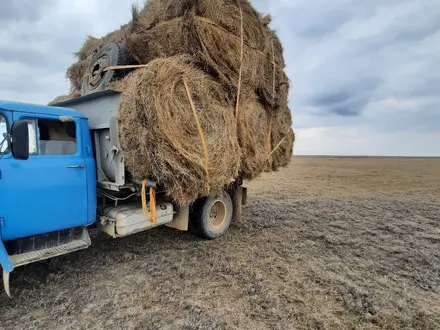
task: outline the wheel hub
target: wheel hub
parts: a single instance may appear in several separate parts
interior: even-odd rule
[[[109,58],[107,55],[103,55],[103,56],[96,60],[93,66],[90,71],[89,81],[89,85],[93,88],[96,88],[101,82],[105,73],[104,69],[109,66]]]
[[[212,226],[216,228],[220,227],[225,221],[226,219],[226,206],[224,202],[219,200],[215,202],[212,206],[210,210],[209,217],[209,221],[211,225]]]

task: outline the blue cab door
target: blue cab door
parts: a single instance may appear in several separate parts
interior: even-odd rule
[[[0,160],[0,168],[2,176],[0,180],[0,214],[3,222],[1,232],[4,241],[80,226],[88,225],[87,202],[87,184],[86,163],[83,157],[81,126],[81,120],[77,118],[70,119],[70,122],[63,121],[57,116],[18,112],[13,112],[13,120],[24,119],[28,121],[30,137],[30,157],[27,161],[16,160],[12,157]]]

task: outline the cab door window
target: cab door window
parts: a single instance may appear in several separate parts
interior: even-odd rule
[[[75,121],[64,122],[59,120],[45,119],[27,119],[30,139],[29,150],[31,155],[53,156],[58,155],[74,155],[77,151],[76,128]]]
[[[38,120],[39,139],[40,151],[40,155],[72,155],[76,154],[77,150],[76,127],[74,120],[65,122],[59,120],[39,119]]]

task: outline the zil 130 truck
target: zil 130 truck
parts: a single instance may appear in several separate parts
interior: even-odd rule
[[[90,247],[89,227],[99,228],[114,238],[129,236],[155,227],[146,214],[146,206],[155,205],[157,226],[165,225],[180,230],[189,230],[202,238],[213,239],[225,234],[233,219],[241,219],[241,208],[246,198],[246,188],[242,188],[242,182],[233,182],[221,195],[201,198],[184,207],[178,206],[164,194],[154,181],[136,181],[126,167],[118,139],[118,110],[121,94],[111,90],[99,90],[76,99],[52,106],[46,106],[0,101],[0,263],[3,269],[3,280],[5,291],[9,296],[9,274],[17,267]],[[150,204],[148,189],[156,190],[155,204]]]

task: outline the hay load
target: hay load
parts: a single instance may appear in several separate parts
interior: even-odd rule
[[[291,115],[288,105],[289,81],[284,71],[285,65],[282,46],[276,34],[269,26],[272,17],[263,16],[254,9],[248,0],[149,0],[141,11],[133,7],[131,22],[99,39],[90,36],[77,54],[78,60],[67,71],[67,76],[71,82],[71,92],[66,98],[77,97],[81,90],[84,78],[88,75],[95,55],[109,42],[119,43],[136,63],[145,65],[107,87],[116,88],[123,93],[120,109],[120,139],[128,167],[138,180],[151,177],[161,183],[171,197],[182,205],[199,197],[215,193],[227,186],[234,179],[254,179],[264,171],[276,170],[288,164],[292,154],[294,140]],[[118,80],[121,75],[114,75]]]
[[[176,57],[154,60],[148,67],[137,70],[126,78],[119,86],[123,92],[119,120],[120,140],[128,167],[137,178],[151,177],[167,188],[168,193],[180,204],[186,204],[196,199],[200,195],[206,196],[217,193],[225,186],[229,185],[238,174],[240,162],[240,149],[236,137],[235,120],[233,112],[233,102],[226,95],[221,85],[192,64],[190,58]]]

